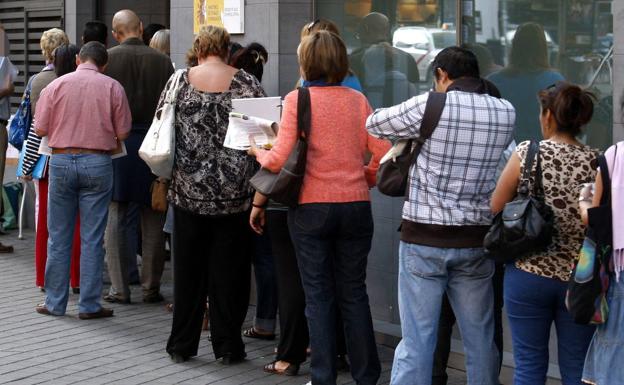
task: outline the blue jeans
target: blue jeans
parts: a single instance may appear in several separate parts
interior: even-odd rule
[[[392,385],[413,385],[416,380],[419,385],[430,385],[442,298],[445,291],[455,314],[461,334],[466,354],[467,383],[471,385],[497,385],[498,365],[498,352],[493,340],[494,332],[493,293],[491,278],[494,272],[494,262],[484,257],[482,248],[437,248],[401,242],[399,252],[399,279],[398,286],[402,339],[395,351],[391,381]]]
[[[254,327],[265,332],[274,333],[276,326],[276,319],[278,303],[277,300],[277,281],[275,275],[275,270],[271,246],[271,240],[269,234],[266,229],[264,235],[254,235],[254,250],[253,261],[256,290],[256,313],[254,319]]]
[[[372,385],[377,383],[381,370],[374,335],[368,297],[365,284],[368,252],[370,251],[373,232],[373,221],[369,202],[353,202],[349,203],[332,203],[304,204],[290,210],[288,216],[288,224],[295,249],[306,302],[305,312],[308,321],[311,349],[311,376],[313,385],[336,385],[336,308],[340,311],[343,320],[348,354],[351,362],[351,374],[358,385]]]
[[[551,327],[554,321],[557,334],[559,364],[563,385],[580,385],[585,357],[595,328],[592,326],[575,324],[565,306],[566,282],[540,276],[520,270],[512,265],[507,265],[505,273],[504,298],[512,335],[513,350],[515,363],[514,385],[538,385],[546,382],[549,358],[549,342]]]
[[[49,165],[48,242],[48,255],[45,272],[46,306],[50,312],[56,315],[65,315],[68,297],[70,259],[76,215],[80,212],[81,252],[79,313],[97,312],[101,309],[100,300],[102,292],[102,270],[105,251],[103,245],[108,213],[108,206],[111,200],[113,176],[110,156],[93,154],[81,155],[59,155],[51,156]]]

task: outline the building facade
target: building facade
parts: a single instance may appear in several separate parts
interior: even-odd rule
[[[413,95],[431,88],[430,62],[439,50],[449,45],[468,44],[478,53],[484,74],[510,66],[509,55],[516,29],[525,22],[537,23],[543,28],[547,45],[546,52],[538,52],[533,47],[527,50],[526,55],[546,55],[552,69],[569,81],[590,87],[597,96],[595,115],[582,139],[593,146],[603,149],[615,141],[624,140],[624,2],[608,0],[318,0],[246,0],[240,2],[244,8],[244,33],[233,35],[233,39],[242,44],[258,42],[264,45],[270,54],[262,83],[269,95],[285,95],[294,88],[299,76],[296,54],[301,28],[319,18],[329,18],[337,23],[351,54],[362,46],[363,19],[369,12],[379,12],[387,16],[391,26],[386,44],[411,54],[417,64],[419,81],[410,80],[410,88],[403,91]],[[139,14],[145,24],[160,23],[171,28],[171,57],[177,68],[183,68],[186,54],[192,43],[196,10],[204,4],[204,0],[141,0],[133,1],[105,0],[25,1],[0,1],[0,19],[9,31],[13,53],[24,58],[18,65],[23,74],[36,72],[37,35],[45,28],[56,25],[65,28],[73,42],[79,42],[84,22],[91,20],[101,20],[109,24],[115,11],[130,7]],[[397,266],[400,216],[403,200],[384,197],[374,191],[375,236],[368,269],[368,286],[373,316],[380,337],[392,344],[400,334],[397,300]],[[372,92],[366,94],[374,107],[387,106],[396,102],[392,96],[396,82],[387,77],[360,79],[365,84],[381,84],[382,89],[393,91],[374,96]],[[512,365],[509,336],[507,331],[505,364]],[[27,24],[33,14],[46,22]],[[28,30],[26,43],[19,34],[20,28]],[[555,343],[553,336],[552,363],[556,365]],[[456,342],[453,349],[459,352],[461,344]],[[553,365],[552,375],[556,377],[558,373]],[[16,94],[22,92],[19,83]]]

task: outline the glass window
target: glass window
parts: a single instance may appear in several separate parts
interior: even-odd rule
[[[517,121],[515,135],[517,141],[542,138],[538,119],[539,107],[536,96],[538,91],[562,79],[589,88],[596,96],[593,119],[586,128],[582,140],[591,145],[603,149],[612,143],[612,112],[613,102],[612,69],[613,19],[610,0],[462,0],[462,40],[470,44],[479,58],[482,73],[497,85],[505,98],[513,103],[517,111]]]
[[[439,51],[446,47],[456,45],[456,16],[457,4],[456,0],[348,0],[341,1],[321,0],[315,2],[317,17],[334,21],[338,25],[349,52],[351,68],[362,86],[363,91],[374,108],[394,105],[431,88],[432,82],[431,63]]]

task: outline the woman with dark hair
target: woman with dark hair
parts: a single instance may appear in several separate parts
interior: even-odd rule
[[[488,76],[488,80],[492,81],[500,90],[502,97],[510,101],[516,110],[516,126],[514,132],[514,141],[519,142],[532,139],[537,140],[541,139],[540,126],[537,118],[539,109],[535,96],[539,91],[556,82],[564,79],[562,75],[550,67],[548,47],[545,32],[542,26],[532,21],[521,25],[514,33],[507,67]]]
[[[78,55],[79,51],[78,47],[73,44],[59,46],[54,52],[54,71],[57,77],[60,77],[64,75],[75,71],[77,67],[76,62],[76,55]]]
[[[581,134],[581,128],[590,121],[593,111],[592,94],[575,85],[560,82],[539,93],[540,111],[538,115],[544,139],[539,144],[539,156],[542,172],[543,193],[546,204],[552,208],[554,215],[554,228],[552,241],[546,250],[533,253],[506,266],[504,282],[504,301],[511,329],[514,356],[516,368],[514,378],[514,385],[537,385],[545,383],[549,360],[548,347],[551,327],[554,322],[558,338],[558,359],[563,385],[580,384],[584,359],[595,327],[575,324],[565,305],[565,298],[571,267],[578,255],[584,235],[578,198],[582,185],[593,181],[596,173],[594,165],[598,151],[582,144],[576,138]],[[491,200],[492,213],[497,213],[516,196],[527,159],[530,142],[526,141],[519,144],[501,175]],[[534,160],[528,183],[531,191],[536,182],[536,163]]]
[[[268,53],[264,46],[258,43],[254,42],[243,48],[236,51],[230,58],[230,65],[236,68],[242,69],[256,77],[261,83],[262,79],[264,66],[268,61]]]

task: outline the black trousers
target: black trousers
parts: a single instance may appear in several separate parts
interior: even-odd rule
[[[448,376],[446,372],[451,346],[451,340],[453,328],[456,321],[454,313],[447,296],[444,294],[442,303],[437,336],[437,344],[434,356],[434,360],[432,378],[432,385],[446,385],[448,380]],[[494,342],[499,351],[499,373],[502,363],[503,341],[502,316],[502,310],[504,302],[503,295],[504,266],[497,264],[495,268],[495,272],[492,279],[494,295],[494,320],[495,324],[494,335]]]
[[[174,207],[173,267],[174,279],[174,306],[172,328],[166,349],[169,354],[175,353],[188,357],[197,355],[207,295],[209,299],[211,336],[214,353],[217,359],[228,353],[237,356],[245,355],[241,332],[241,328],[248,310],[251,272],[251,249],[252,241],[247,212],[243,213],[216,217],[197,215]]]
[[[266,225],[270,236],[275,268],[275,275],[277,280],[280,334],[276,359],[295,364],[305,362],[307,357],[306,350],[309,345],[309,334],[305,312],[305,298],[295,252],[289,232],[287,220],[287,211],[277,210],[266,210]],[[339,355],[346,355],[346,346],[343,323],[338,311],[338,316],[336,328],[336,350]]]

